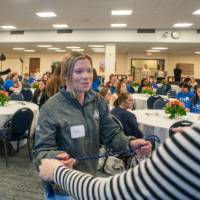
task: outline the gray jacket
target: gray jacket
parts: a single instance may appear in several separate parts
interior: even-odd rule
[[[123,132],[117,124],[112,119],[107,105],[103,98],[97,93],[93,91],[86,93],[84,104],[82,107],[77,99],[69,92],[62,88],[59,93],[48,100],[43,106],[40,111],[40,115],[36,129],[35,142],[33,149],[33,156],[36,167],[38,167],[42,158],[55,158],[58,154],[66,152],[72,156],[73,158],[99,154],[99,147],[101,143],[116,150],[124,150],[128,149],[128,142],[131,138],[125,136]],[[77,162],[76,169],[88,173],[95,174],[97,170],[98,160],[87,160]],[[85,137],[72,138],[71,127],[78,126],[83,124],[85,131]]]

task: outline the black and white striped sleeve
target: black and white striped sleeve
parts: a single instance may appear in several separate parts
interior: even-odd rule
[[[139,165],[134,168],[122,173],[122,174],[107,178],[96,178],[90,175],[73,170],[67,169],[63,165],[57,168],[54,174],[54,182],[59,185],[77,200],[121,200],[149,200],[158,199],[173,200],[177,199],[186,200],[200,200],[200,126],[194,126],[191,128],[185,128],[183,134],[177,134],[173,137],[166,140],[164,144],[159,147],[158,151],[154,152],[151,158],[141,162]]]

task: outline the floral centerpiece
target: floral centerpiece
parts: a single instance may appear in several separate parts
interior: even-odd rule
[[[142,89],[141,93],[143,94],[154,95],[155,94],[152,87],[150,86],[144,86]]]
[[[172,119],[178,116],[182,116],[186,115],[186,110],[183,103],[178,100],[173,100],[166,104],[165,108],[164,106],[165,113],[169,114],[169,118]]]
[[[1,90],[0,91],[0,105],[4,106],[9,100],[9,97],[8,92]]]
[[[33,83],[32,88],[35,89],[39,89],[39,83],[37,81]]]

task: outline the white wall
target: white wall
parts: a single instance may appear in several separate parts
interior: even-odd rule
[[[178,63],[193,63],[194,65],[194,77],[196,78],[200,78],[200,55],[173,55],[158,53],[156,54],[151,55],[153,56],[148,56],[144,54],[117,54],[116,57],[116,73],[121,74],[128,74],[130,73],[131,63],[131,58],[150,59],[165,59],[165,66],[169,76],[173,75],[173,70],[177,62]],[[46,72],[51,70],[50,65],[51,67],[52,62],[59,61],[60,61],[64,58],[66,54],[60,53],[39,54],[35,53],[17,54],[18,53],[14,54],[6,54],[6,59],[7,60],[2,62],[2,70],[9,68],[13,69],[11,70],[13,71],[17,71],[21,74],[22,70],[21,69],[21,64],[19,58],[22,58],[24,61],[24,66],[23,73],[28,72],[29,70],[29,59],[32,58],[40,58],[41,60],[40,66],[41,72],[42,73]],[[99,71],[99,62],[104,60],[106,58],[105,57],[104,53],[90,53],[89,55],[92,57],[93,61],[93,65],[97,70],[97,74]]]

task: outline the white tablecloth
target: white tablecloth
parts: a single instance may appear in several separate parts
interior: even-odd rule
[[[184,116],[178,119],[169,119],[167,115],[164,112],[164,110],[149,110],[145,109],[147,110],[135,110],[130,112],[132,112],[136,115],[139,126],[141,131],[143,131],[144,135],[147,136],[153,134],[157,135],[160,138],[161,142],[165,142],[164,141],[169,135],[169,129],[175,122],[183,120],[187,120],[191,121],[195,123],[200,123],[200,115],[192,113],[187,113],[187,116]]]
[[[9,101],[7,105],[3,106],[0,106],[0,127],[3,127],[6,121],[10,119],[17,110],[21,108],[26,107],[30,108],[33,112],[34,116],[31,128],[31,134],[35,133],[34,132],[39,115],[39,109],[38,105],[37,105],[33,103],[21,101]],[[20,146],[24,144],[27,141],[23,141]]]

